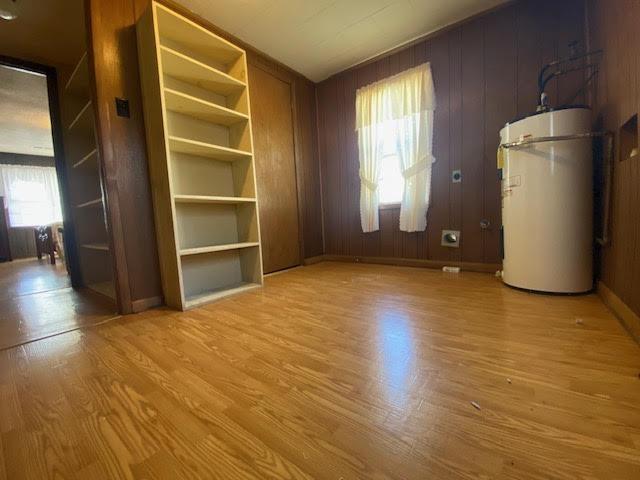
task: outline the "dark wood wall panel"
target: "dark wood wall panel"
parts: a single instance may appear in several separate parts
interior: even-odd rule
[[[490,223],[481,235],[483,240],[483,263],[498,263],[502,260],[499,254],[500,246],[500,225],[501,221],[500,210],[501,201],[500,194],[500,182],[496,167],[496,153],[499,143],[498,132],[504,125],[506,120],[513,118],[517,112],[517,60],[516,9],[505,9],[497,12],[486,19],[484,41],[484,116],[483,206],[483,219]],[[478,225],[473,225],[472,233],[478,234]]]
[[[587,4],[587,22],[591,48],[602,48],[604,52],[594,98],[596,106],[596,122],[604,128],[616,132],[633,115],[640,111],[640,31],[638,27],[640,20],[640,2],[633,0],[618,0],[614,2],[591,1]],[[622,159],[618,157],[615,162],[613,185],[610,244],[600,250],[600,275],[602,282],[636,313],[640,314],[640,158]]]
[[[86,0],[90,41],[89,54],[95,69],[95,108],[98,125],[97,131],[107,200],[110,213],[109,225],[113,239],[122,313],[144,309],[159,303],[162,295],[146,155],[146,147],[136,44],[135,21],[135,10],[132,0]],[[130,103],[130,118],[118,117],[115,110],[115,97],[128,99]]]
[[[484,21],[476,21],[461,29],[462,55],[461,75],[462,79],[462,181],[458,186],[462,194],[461,256],[464,262],[480,263],[483,258],[483,239],[479,229],[479,223],[483,216],[483,184],[484,128],[484,90],[485,86],[484,69]],[[433,209],[441,208],[441,206],[434,204]],[[441,168],[436,163],[435,168]]]
[[[515,3],[434,35],[399,51],[331,77],[317,86],[318,146],[321,168],[324,215],[325,253],[332,255],[387,257],[492,265],[499,262],[500,191],[495,162],[499,130],[505,123],[517,115],[534,111],[537,99],[537,74],[542,65],[560,55],[567,55],[569,40],[584,41],[584,4],[583,0],[551,1],[526,0]],[[360,228],[357,138],[354,128],[355,92],[358,88],[426,61],[431,62],[437,97],[434,136],[434,155],[437,160],[433,167],[431,201],[426,232],[410,233],[399,232],[399,208],[381,209],[380,214],[380,231],[363,235]],[[568,99],[582,81],[578,74],[553,82],[549,91],[552,103]],[[440,246],[441,229],[461,230],[461,249],[452,249]],[[453,169],[463,169],[463,183],[451,184],[450,176]],[[489,220],[489,228],[483,230],[480,225],[481,220]]]
[[[296,122],[299,134],[296,144],[297,171],[299,178],[299,189],[301,193],[299,197],[299,205],[302,215],[301,227],[303,238],[303,259],[323,254],[323,243],[321,197],[320,176],[317,146],[317,134],[315,84],[297,75],[295,82],[295,94]]]

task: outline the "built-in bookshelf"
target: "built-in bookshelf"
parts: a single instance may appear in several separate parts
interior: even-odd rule
[[[243,50],[161,4],[152,2],[138,23],[137,32],[150,172],[165,303],[174,308],[185,309],[260,286],[263,280],[261,251],[250,115],[246,55]]]
[[[113,265],[106,219],[106,206],[104,200],[95,128],[95,117],[91,94],[88,56],[85,52],[79,60],[63,90],[64,131],[67,177],[70,198],[73,209],[74,232],[82,285],[115,301],[115,287],[113,277]]]

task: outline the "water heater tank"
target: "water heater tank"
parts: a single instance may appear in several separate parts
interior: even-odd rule
[[[508,285],[534,291],[561,293],[577,293],[589,291],[593,286],[593,206],[592,142],[589,138],[536,143],[504,149],[504,161],[502,173],[502,206],[504,259],[502,280]],[[569,108],[532,115],[508,124],[500,131],[501,143],[515,142],[523,138],[560,136],[591,132],[591,111],[586,108]]]

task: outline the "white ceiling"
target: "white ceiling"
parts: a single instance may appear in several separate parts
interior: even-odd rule
[[[181,4],[203,18],[309,78],[317,82],[358,63],[424,35],[506,2],[508,0],[214,0],[178,0]]]
[[[46,79],[44,75],[19,70],[0,65],[0,152],[48,156],[53,156],[53,149]]]

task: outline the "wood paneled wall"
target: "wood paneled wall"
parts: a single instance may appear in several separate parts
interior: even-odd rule
[[[636,0],[619,0],[608,2],[592,0],[587,3],[587,25],[591,47],[604,49],[595,95],[596,121],[605,129],[617,132],[628,119],[640,111],[640,3]],[[621,159],[617,147],[614,171],[610,234],[610,244],[600,249],[600,277],[607,287],[638,315],[640,314],[640,157]],[[620,140],[616,134],[616,143]]]
[[[294,116],[296,124],[300,126],[296,138],[296,157],[300,159],[297,165],[297,172],[299,197],[298,201],[300,212],[303,245],[302,254],[302,259],[324,254],[321,196],[321,185],[317,143],[316,104],[316,85],[305,78],[299,76],[295,83],[295,109]]]
[[[515,116],[533,111],[537,102],[537,74],[542,65],[569,52],[567,44],[573,40],[584,41],[584,4],[582,0],[542,1],[524,0],[475,18],[384,57],[333,76],[317,86],[318,127],[324,216],[325,253],[331,255],[416,259],[438,262],[460,262],[470,265],[499,264],[500,200],[500,190],[496,167],[496,153],[500,128]],[[399,232],[399,208],[380,210],[380,231],[363,235],[360,227],[357,141],[354,126],[356,89],[424,62],[431,62],[437,98],[434,133],[434,155],[437,160],[433,167],[431,201],[426,232],[409,233]],[[566,103],[579,86],[582,78],[580,74],[556,80],[549,90],[551,104]],[[440,246],[441,229],[461,230],[461,248],[455,249]],[[450,176],[453,169],[462,169],[463,183],[451,184]],[[490,222],[489,229],[483,230],[480,225],[482,219]]]
[[[95,109],[98,126],[97,130],[107,201],[110,213],[109,226],[113,239],[117,278],[121,303],[120,308],[123,313],[141,310],[161,303],[162,295],[148,171],[135,30],[135,10],[132,0],[86,0],[87,23],[89,34],[89,57],[93,62],[95,70]],[[115,97],[128,99],[130,103],[130,118],[116,116]]]

